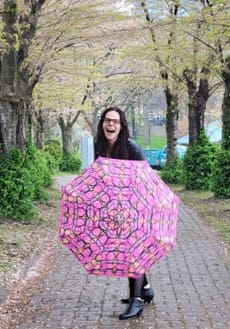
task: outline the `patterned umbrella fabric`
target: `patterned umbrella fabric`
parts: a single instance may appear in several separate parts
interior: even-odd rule
[[[62,241],[76,257],[89,274],[117,276],[138,278],[156,262],[169,252],[176,245],[176,229],[178,213],[179,199],[161,179],[146,161],[139,161],[121,160],[99,157],[94,163],[87,168],[77,177],[62,189],[61,212],[59,227],[59,236]]]

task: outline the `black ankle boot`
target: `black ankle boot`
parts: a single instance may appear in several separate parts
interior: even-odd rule
[[[143,289],[145,288],[142,289],[142,293],[141,297],[144,301],[144,303],[149,303],[153,300],[154,296],[154,292],[152,288]]]
[[[143,299],[144,303],[150,303],[152,300],[154,296],[154,292],[152,288],[150,288],[144,289],[143,287],[141,297]],[[129,304],[129,300],[131,299],[128,298],[124,298],[126,299],[121,299],[121,302],[125,304]]]
[[[119,319],[122,320],[123,320],[137,316],[138,316],[142,313],[144,306],[143,302],[139,299],[135,297],[131,298],[130,299],[130,300],[128,308],[121,314],[120,313]]]

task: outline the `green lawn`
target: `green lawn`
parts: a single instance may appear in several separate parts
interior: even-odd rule
[[[136,141],[141,147],[145,149],[145,148],[154,149],[159,149],[163,148],[166,144],[167,143],[166,138],[167,137],[157,136],[151,136],[150,141],[150,145],[146,145],[144,141],[144,136],[137,136]]]

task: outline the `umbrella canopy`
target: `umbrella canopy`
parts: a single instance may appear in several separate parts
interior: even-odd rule
[[[176,243],[176,228],[178,212],[179,199],[160,178],[146,161],[140,161],[120,160],[100,157],[77,177],[62,189],[61,212],[59,228],[59,236],[63,243],[69,248],[84,267],[89,274],[118,276],[138,278],[158,260],[164,256]]]

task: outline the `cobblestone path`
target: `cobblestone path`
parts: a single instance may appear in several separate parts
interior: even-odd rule
[[[154,303],[145,306],[143,313],[138,319],[132,319],[125,321],[119,321],[118,316],[124,308],[119,299],[127,295],[127,279],[106,277],[88,276],[85,271],[66,248],[58,240],[55,231],[52,242],[44,248],[44,252],[25,278],[12,292],[0,310],[0,329],[125,329],[199,329],[229,329],[230,317],[230,280],[229,261],[225,253],[223,244],[217,239],[215,231],[201,221],[194,212],[181,205],[178,226],[177,246],[170,254],[152,267],[147,276],[155,292]]]

